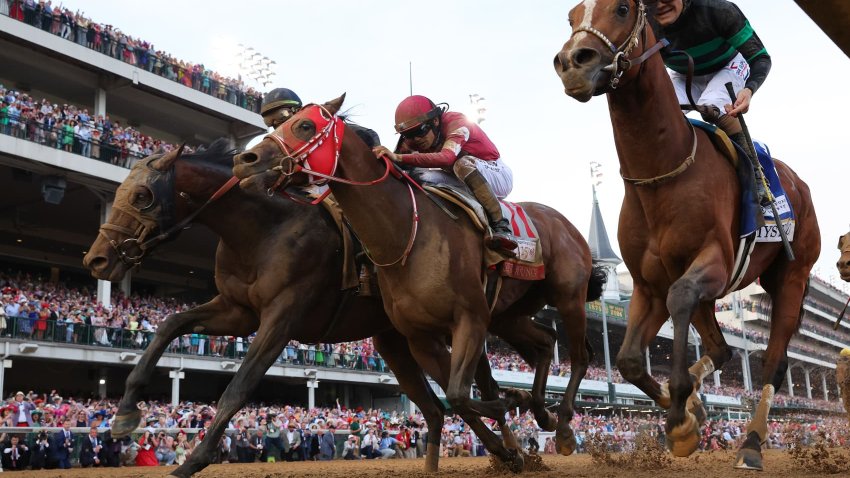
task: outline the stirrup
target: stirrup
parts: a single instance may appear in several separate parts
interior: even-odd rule
[[[495,230],[492,230],[489,236],[487,237],[486,242],[487,247],[503,254],[511,258],[516,257],[516,249],[518,248],[518,244],[511,234],[507,234],[503,232]]]

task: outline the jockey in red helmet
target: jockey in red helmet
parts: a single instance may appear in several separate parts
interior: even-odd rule
[[[488,215],[492,232],[487,242],[488,247],[511,256],[517,247],[509,222],[503,216],[498,199],[507,196],[512,189],[512,171],[500,158],[498,150],[479,126],[460,113],[448,111],[436,105],[425,96],[415,95],[402,100],[395,112],[395,130],[402,135],[395,153],[380,145],[373,150],[378,155],[386,154],[394,161],[419,167],[451,169],[457,177],[464,181],[481,204]]]

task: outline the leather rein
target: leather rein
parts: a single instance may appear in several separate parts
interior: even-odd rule
[[[272,169],[280,174],[274,185],[266,191],[271,197],[277,190],[290,199],[303,204],[316,205],[323,201],[331,192],[329,188],[313,201],[307,202],[289,194],[285,189],[294,174],[303,173],[322,179],[312,183],[321,185],[334,182],[355,186],[370,186],[384,182],[395,169],[390,158],[382,154],[378,159],[383,160],[386,168],[384,174],[376,179],[362,182],[346,179],[335,175],[343,142],[336,130],[337,124],[342,121],[336,114],[331,114],[323,105],[313,104],[304,107],[302,111],[312,107],[319,108],[322,113],[322,118],[329,120],[325,126],[304,144],[297,148],[290,147],[282,133],[283,125],[269,134],[264,138],[272,140],[283,154],[278,165]],[[407,244],[401,255],[392,262],[380,263],[375,260],[364,244],[364,252],[369,260],[379,267],[387,267],[400,263],[403,267],[413,247],[418,230],[419,219],[418,206],[412,186],[409,180],[404,183],[408,188],[412,206],[412,223]],[[332,140],[334,148],[333,164],[330,174],[319,172],[304,165],[309,158],[326,140]],[[291,118],[284,125],[298,118],[297,114]]]

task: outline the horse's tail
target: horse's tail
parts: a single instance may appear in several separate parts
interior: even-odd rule
[[[587,302],[591,302],[600,299],[606,282],[607,282],[607,272],[605,266],[598,264],[594,264],[592,269],[588,284],[587,298]]]

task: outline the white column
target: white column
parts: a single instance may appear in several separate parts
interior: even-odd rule
[[[97,88],[95,92],[94,109],[94,115],[106,115],[106,90],[102,88]]]
[[[713,373],[714,379],[714,383],[715,387],[720,387],[720,372],[719,370],[715,370]]]
[[[793,397],[795,396],[794,391],[791,371],[791,367],[789,366],[786,371],[786,376],[788,392],[789,396]]]
[[[808,399],[812,399],[812,389],[810,379],[810,371],[808,368],[804,368],[804,373],[806,389],[806,394]]]
[[[646,365],[647,375],[648,373],[651,377],[651,368],[650,355],[649,348],[648,346],[645,352]]]
[[[129,296],[131,293],[131,283],[133,271],[129,269],[125,274],[123,278],[120,283],[120,289],[125,296]]]
[[[558,365],[560,364],[558,346],[559,345],[557,339],[557,324],[555,320],[553,320],[552,323],[552,328],[555,330],[556,334],[556,340],[554,346],[554,363]]]
[[[746,351],[740,352],[741,359],[742,373],[744,382],[745,390],[750,392],[752,389],[752,383],[749,374],[748,359],[748,355]]]
[[[343,405],[348,409],[352,408],[350,404],[351,392],[351,390],[352,386],[348,384],[344,384],[343,387]]]
[[[319,381],[315,379],[307,381],[308,395],[308,409],[312,409],[315,408],[315,389],[317,389]]]
[[[169,372],[169,376],[172,380],[172,389],[171,400],[172,406],[176,407],[179,403],[180,387],[180,380],[185,378],[185,372],[178,370],[173,370]]]
[[[96,301],[102,304],[108,308],[111,308],[111,282],[99,279],[97,282],[97,296]],[[112,202],[105,202],[101,202],[100,219],[100,223],[101,225],[107,222],[111,212]]]
[[[0,397],[5,397],[5,368],[12,368],[12,359],[8,358],[0,360]],[[7,349],[9,344],[7,343]]]
[[[829,399],[829,392],[827,384],[826,374],[822,372],[822,381],[823,399],[826,401],[830,400]]]

